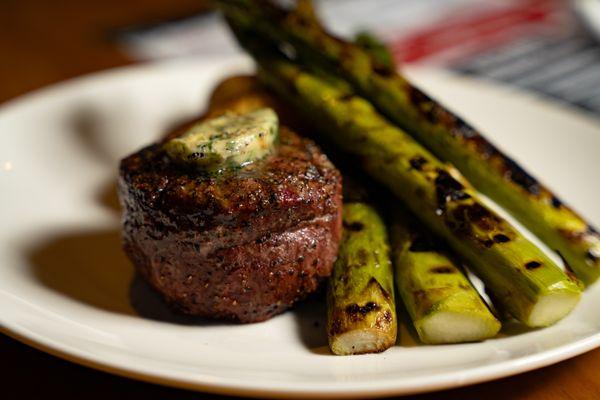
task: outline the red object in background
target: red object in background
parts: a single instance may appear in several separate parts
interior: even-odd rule
[[[447,60],[464,57],[486,49],[507,43],[522,36],[524,31],[543,28],[556,27],[558,22],[557,16],[565,10],[561,2],[545,0],[528,0],[504,7],[472,11],[469,6],[457,11],[454,17],[408,35],[390,44],[395,59],[402,63],[420,62],[435,59]]]

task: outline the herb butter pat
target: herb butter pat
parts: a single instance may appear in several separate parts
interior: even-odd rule
[[[195,124],[179,137],[172,139],[165,144],[165,150],[170,157],[177,161],[198,166],[206,169],[217,170],[240,167],[262,158],[269,154],[275,145],[278,134],[278,116],[271,108],[263,108],[251,112],[242,114],[228,113],[222,116]]]

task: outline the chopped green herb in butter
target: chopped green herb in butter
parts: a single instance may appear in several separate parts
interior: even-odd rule
[[[231,113],[209,120],[200,122],[192,126],[182,135],[169,141],[165,145],[166,152],[172,159],[182,162],[213,170],[217,170],[242,166],[262,158],[271,152],[278,135],[278,118],[275,112],[269,108],[265,108],[243,114],[235,114]]]

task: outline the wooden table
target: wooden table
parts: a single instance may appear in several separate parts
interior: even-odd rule
[[[86,73],[132,63],[115,45],[111,38],[116,30],[131,25],[180,17],[204,8],[206,2],[199,0],[102,0],[90,1],[72,0],[54,1],[32,0],[3,0],[0,5],[0,102],[49,84]],[[107,399],[118,393],[120,397],[142,397],[147,400],[157,398],[220,398],[219,396],[205,395],[152,385],[110,375],[69,363],[28,347],[0,334],[0,366],[3,398],[54,397],[64,399]],[[600,399],[600,349],[556,365],[514,377],[460,389],[419,396],[414,399],[534,399],[538,400],[581,399]]]

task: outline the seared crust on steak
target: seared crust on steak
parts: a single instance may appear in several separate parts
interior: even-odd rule
[[[119,193],[124,210],[123,223],[124,249],[140,272],[169,302],[185,313],[248,322],[264,320],[282,311],[315,289],[320,281],[329,275],[336,255],[341,228],[341,175],[313,142],[302,138],[282,127],[277,151],[264,159],[237,170],[209,176],[177,166],[169,160],[159,144],[152,145],[122,160],[120,168]]]

